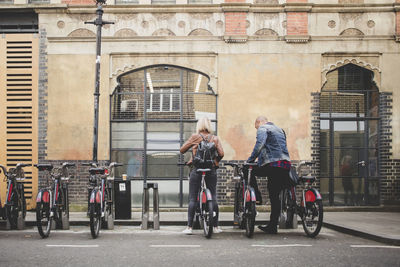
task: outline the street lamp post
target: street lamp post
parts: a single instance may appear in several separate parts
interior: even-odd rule
[[[97,26],[96,43],[96,57],[95,80],[94,104],[94,123],[93,146],[93,162],[97,162],[98,158],[97,159],[98,143],[98,131],[99,109],[99,104],[100,90],[99,92],[100,84],[100,70],[101,48],[101,34],[102,26],[106,24],[112,24],[115,22],[108,22],[103,20],[102,17],[104,12],[102,6],[102,5],[106,3],[106,0],[96,0],[97,11],[96,9],[97,18],[93,21],[85,22],[85,24],[93,24]]]

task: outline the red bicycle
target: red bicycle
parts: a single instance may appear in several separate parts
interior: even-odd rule
[[[23,167],[32,166],[29,164],[18,163],[15,168],[11,168],[7,171],[6,167],[0,165],[0,167],[3,171],[7,182],[7,190],[5,206],[5,218],[9,224],[11,229],[23,229],[25,224],[26,210],[26,201],[24,195],[24,184],[21,182],[25,179]]]

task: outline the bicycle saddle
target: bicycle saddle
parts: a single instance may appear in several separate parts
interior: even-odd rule
[[[316,177],[312,176],[302,176],[298,178],[300,179],[299,180],[304,183],[304,182],[313,183],[316,179]]]
[[[196,172],[199,173],[205,172],[209,172],[212,170],[208,168],[206,169],[197,169]]]
[[[247,162],[242,165],[244,166],[258,166],[258,163],[254,162],[250,163],[248,163]]]
[[[90,174],[93,175],[98,174],[103,175],[105,172],[105,168],[90,168],[89,171]]]
[[[51,171],[53,169],[53,165],[51,164],[35,164],[34,166],[40,171],[46,170]]]

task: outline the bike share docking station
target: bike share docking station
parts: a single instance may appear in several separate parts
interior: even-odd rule
[[[143,230],[147,230],[149,226],[150,209],[149,200],[150,196],[149,189],[153,188],[153,223],[152,225],[154,230],[159,230],[160,228],[159,217],[159,200],[158,187],[158,183],[144,183],[143,187],[142,204],[142,220],[141,229]]]

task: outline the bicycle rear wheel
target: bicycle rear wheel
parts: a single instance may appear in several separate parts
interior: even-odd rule
[[[203,226],[204,236],[207,238],[211,238],[213,231],[213,204],[211,200],[210,200],[203,204],[202,226]]]
[[[321,229],[323,221],[323,209],[322,202],[321,200],[317,200],[317,201],[306,203],[306,207],[304,209],[304,215],[303,213],[302,220],[303,228],[308,237],[314,237],[318,235]]]
[[[36,220],[38,231],[40,235],[42,238],[46,238],[49,236],[51,229],[52,223],[52,219],[50,216],[50,207],[48,203],[37,203],[36,212]]]
[[[248,202],[246,205],[246,211],[245,215],[246,221],[246,236],[250,238],[253,236],[255,223],[256,211],[256,206],[255,202]]]
[[[101,212],[100,205],[97,203],[90,203],[89,211],[90,221],[90,227],[92,238],[94,239],[98,237],[100,228],[101,226]]]

